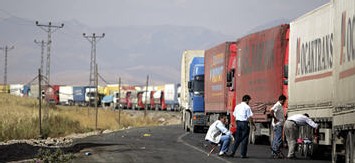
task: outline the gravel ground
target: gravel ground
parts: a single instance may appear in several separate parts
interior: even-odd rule
[[[40,139],[18,140],[12,140],[5,142],[0,142],[0,162],[7,162],[11,161],[16,162],[33,162],[33,158],[37,155],[39,149],[48,149],[52,151],[59,149],[63,150],[65,154],[66,153],[75,153],[86,147],[85,144],[73,145],[73,139],[79,139],[94,135],[104,134],[114,132],[110,130],[106,130],[102,131],[96,131],[87,133],[77,134],[72,134],[65,137],[55,138]],[[181,123],[181,112],[159,111],[147,111],[147,116],[151,117],[158,120],[159,124],[163,126],[166,125],[175,125]],[[123,111],[133,116],[144,116],[144,111],[125,110]],[[133,128],[129,126],[128,128]],[[125,128],[121,130],[125,130]]]

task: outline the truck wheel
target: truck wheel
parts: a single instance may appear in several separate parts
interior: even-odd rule
[[[349,131],[346,139],[346,145],[345,158],[345,162],[348,163],[354,163],[354,156],[353,141],[353,136],[352,132]]]
[[[192,133],[196,133],[197,130],[195,125],[191,125],[191,131]]]

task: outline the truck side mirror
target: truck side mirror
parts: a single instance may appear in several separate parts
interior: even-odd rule
[[[288,76],[288,65],[285,65],[284,68],[284,78],[286,78],[287,80]]]
[[[226,86],[228,87],[232,87],[233,85],[233,81],[235,69],[230,69],[232,70],[228,72],[227,75],[227,82]]]
[[[288,85],[288,79],[284,79],[284,85]]]
[[[231,82],[232,76],[231,77],[231,72],[228,72],[227,75],[227,83]]]

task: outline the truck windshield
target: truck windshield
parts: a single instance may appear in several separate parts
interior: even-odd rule
[[[204,90],[204,77],[202,76],[196,76],[194,81],[193,82],[193,92],[196,94],[203,94]]]

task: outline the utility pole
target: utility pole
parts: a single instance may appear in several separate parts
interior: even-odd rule
[[[0,47],[0,50],[4,50],[5,52],[5,58],[4,73],[4,92],[6,91],[7,79],[7,60],[8,52],[13,49],[14,49],[14,46],[11,46],[10,48],[7,46],[3,47]]]
[[[97,105],[98,101],[98,67],[96,63],[95,65],[95,90],[96,88],[95,93],[95,101],[94,99],[95,104],[96,114],[96,118],[95,123],[96,121],[95,126],[96,130],[97,130],[98,122],[98,109]]]
[[[88,36],[84,33],[83,32],[83,37],[87,39],[91,44],[91,52],[90,69],[89,86],[93,86],[92,85],[95,81],[95,74],[94,70],[95,72],[96,58],[96,44],[99,40],[105,36],[105,33],[104,33],[100,36],[96,36],[96,35],[94,32],[92,36]]]
[[[41,41],[34,40],[34,43],[38,44],[41,48],[41,62],[40,60],[41,66],[40,67],[41,73],[43,73],[44,59],[44,51],[45,43],[48,43],[43,40]]]
[[[120,102],[121,98],[121,79],[119,76],[118,87],[118,93],[119,97],[117,98],[120,100],[116,101],[118,108],[119,112],[118,123],[120,126],[121,112]]]
[[[63,28],[64,26],[64,24],[59,25],[61,26],[52,25],[50,21],[48,25],[41,24],[40,25],[38,21],[37,21],[35,22],[37,26],[38,26],[46,32],[48,33],[47,46],[47,52],[46,69],[46,76],[48,84],[49,86],[50,80],[50,53],[52,40],[51,39],[51,34],[53,33],[60,28]],[[54,30],[51,29],[54,28]]]
[[[38,71],[38,75],[39,89],[38,93],[39,107],[39,136],[41,139],[43,135],[42,134],[42,112],[41,114],[42,106],[42,90],[41,92],[42,87],[41,85],[42,81],[42,77],[41,73],[42,73],[40,69]]]
[[[147,112],[147,105],[146,104],[147,102],[148,88],[149,75],[147,75],[146,86],[146,90],[145,103],[144,117],[145,118],[146,118]]]

